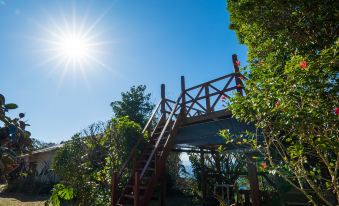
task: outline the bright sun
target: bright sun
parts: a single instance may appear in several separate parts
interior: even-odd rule
[[[110,43],[106,41],[102,41],[102,32],[99,32],[99,24],[107,12],[105,12],[97,18],[90,18],[88,14],[82,15],[82,18],[78,19],[74,9],[67,17],[64,12],[61,16],[57,17],[56,16],[48,18],[48,22],[43,26],[40,24],[37,25],[43,30],[44,37],[37,39],[43,42],[43,52],[48,55],[41,64],[48,64],[53,66],[53,71],[59,72],[62,71],[61,75],[65,75],[68,71],[72,71],[76,74],[80,73],[85,74],[85,70],[100,67],[105,67],[105,65],[102,61],[103,57],[108,51],[104,52],[104,46]],[[90,19],[95,21],[89,22]]]
[[[82,36],[78,34],[69,34],[61,38],[59,43],[57,46],[57,52],[59,52],[59,55],[66,59],[69,59],[73,61],[78,61],[76,62],[82,61],[86,58],[88,58],[90,54],[91,56],[91,51],[90,49],[91,45],[90,41],[83,36]]]
[[[92,30],[85,30],[75,24],[76,25],[57,26],[53,31],[50,40],[48,40],[49,45],[48,47],[50,59],[57,62],[57,67],[63,67],[65,71],[70,69],[74,70],[83,70],[89,67],[102,66],[103,64],[100,60],[100,56],[103,52],[101,47],[103,44],[95,37],[98,35],[93,34]]]

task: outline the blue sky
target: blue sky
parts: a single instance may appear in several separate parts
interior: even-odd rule
[[[92,1],[48,1],[36,0],[32,1],[0,0],[0,93],[6,96],[7,102],[14,102],[19,105],[19,109],[12,111],[9,115],[16,115],[20,112],[26,112],[26,118],[31,126],[32,137],[48,142],[58,142],[69,139],[72,135],[95,121],[105,121],[112,117],[112,111],[109,105],[111,101],[118,100],[121,92],[129,89],[132,85],[145,84],[152,95],[152,101],[158,102],[160,94],[160,84],[165,82],[168,96],[175,99],[179,93],[181,75],[186,76],[186,83],[187,87],[215,78],[233,71],[231,55],[237,53],[241,62],[246,62],[247,48],[239,43],[234,32],[229,29],[229,17],[226,9],[225,0],[174,0],[170,1],[162,0],[124,0],[112,1],[108,0]],[[95,55],[98,61],[92,62],[80,69],[65,69],[62,59],[47,60],[57,55],[50,51],[50,47],[51,33],[57,34],[56,25],[63,30],[66,22],[72,22],[73,16],[79,22],[84,22],[84,30],[93,27],[90,33],[94,43],[98,42],[100,53]]]

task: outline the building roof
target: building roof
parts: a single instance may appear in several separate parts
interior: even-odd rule
[[[39,154],[47,152],[53,151],[59,148],[63,147],[64,144],[59,144],[57,145],[56,145],[49,147],[33,151],[30,153],[19,156],[21,157],[30,156],[30,155]]]

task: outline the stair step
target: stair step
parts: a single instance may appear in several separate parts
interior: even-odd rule
[[[158,149],[163,149],[165,146],[165,144],[161,144],[161,143],[158,145]],[[154,149],[156,145],[155,144],[151,146],[153,146]]]
[[[157,132],[161,132],[164,128],[164,126],[159,126],[154,130]],[[174,124],[169,124],[167,128],[166,127],[166,132],[168,132],[173,125]]]
[[[155,171],[155,168],[151,168],[149,167],[145,170],[148,171]],[[136,169],[136,171],[142,171],[143,169],[144,168],[140,168]]]
[[[157,142],[158,140],[159,139],[156,139],[149,141],[153,144]],[[160,144],[162,142],[166,142],[167,138],[163,138],[160,140]]]
[[[156,129],[158,130],[162,129],[161,130],[164,128],[165,124],[161,124],[163,125],[159,125]],[[171,126],[173,124],[171,123],[167,126]]]
[[[139,188],[142,190],[145,190],[146,188],[146,186],[142,186],[140,184]],[[135,186],[133,185],[128,185],[125,187],[129,188],[133,188]]]
[[[164,149],[165,144],[159,144],[158,147],[158,149]],[[152,149],[155,148],[155,145],[152,145]]]
[[[160,135],[162,131],[158,131],[160,132],[156,132],[152,135],[155,136],[159,136]],[[164,135],[169,134],[169,131],[165,131],[164,134]]]
[[[134,199],[134,195],[130,194],[124,194],[124,197],[130,198]]]
[[[124,197],[132,199],[134,199],[134,195],[132,194],[124,194]],[[140,199],[144,197],[140,195],[139,196]]]
[[[148,158],[144,159],[142,159],[141,162],[147,162],[148,160]],[[149,162],[154,163],[156,161],[153,159]]]

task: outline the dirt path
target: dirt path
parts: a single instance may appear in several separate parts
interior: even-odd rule
[[[15,194],[0,194],[0,206],[44,206],[45,201],[48,199],[48,196],[39,196],[33,195]]]

